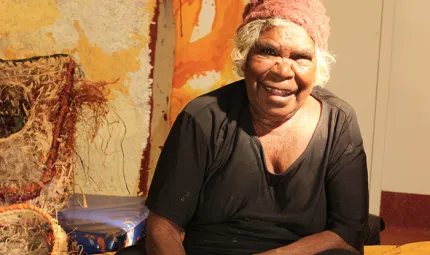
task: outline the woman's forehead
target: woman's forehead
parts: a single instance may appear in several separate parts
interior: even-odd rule
[[[302,46],[314,46],[314,42],[305,29],[300,26],[293,23],[287,23],[287,24],[279,26],[272,27],[268,29],[261,33],[258,42],[264,42],[273,43],[281,45],[286,44],[298,44]]]

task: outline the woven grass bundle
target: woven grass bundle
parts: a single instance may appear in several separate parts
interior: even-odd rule
[[[83,74],[69,55],[54,55],[21,60],[8,61],[0,60],[0,206],[26,202],[47,210],[52,213],[62,209],[70,194],[73,175],[73,170],[76,160],[75,147],[76,123],[83,119],[90,124],[89,132],[94,137],[108,112],[106,82],[90,82],[84,79]]]
[[[17,204],[9,206],[0,207],[0,254],[17,255],[64,255],[68,254],[67,249],[67,236],[55,219],[50,216],[47,212],[29,204]]]

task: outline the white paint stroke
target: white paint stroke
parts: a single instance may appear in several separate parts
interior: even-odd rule
[[[91,43],[100,46],[104,52],[111,54],[130,47],[135,47],[141,42],[133,38],[133,34],[137,34],[147,36],[149,33],[149,26],[151,22],[151,15],[145,11],[146,5],[140,1],[128,0],[102,1],[94,0],[78,1],[62,0],[57,0],[58,7],[61,14],[60,18],[53,26],[54,36],[57,41],[62,41],[64,34],[61,30],[69,23],[69,27],[74,25],[74,20],[78,22],[85,34]],[[73,38],[64,37],[70,40]]]
[[[187,82],[188,85],[193,88],[197,90],[200,90],[208,92],[221,78],[221,74],[220,73],[213,70],[212,71],[208,71],[203,74],[197,74],[190,78]]]
[[[202,5],[202,7],[199,16],[198,24],[194,27],[192,35],[190,41],[190,43],[194,42],[204,37],[210,33],[211,33],[213,24],[214,22],[216,11],[215,0],[203,0]]]

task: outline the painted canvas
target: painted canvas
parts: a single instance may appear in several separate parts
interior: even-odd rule
[[[170,117],[170,124],[172,124],[179,113],[188,102],[198,96],[203,94],[239,79],[233,68],[230,56],[233,48],[233,40],[236,30],[240,23],[241,19],[241,15],[246,1],[242,0],[222,1],[224,0],[201,0],[197,1],[177,0],[173,0],[173,6],[176,25],[176,41],[175,50],[174,77],[171,94]]]
[[[141,193],[140,176],[147,174],[147,169],[141,166],[147,148],[150,132],[149,127],[152,103],[152,88],[153,44],[151,32],[155,26],[153,21],[156,17],[157,0],[129,0],[109,1],[85,0],[70,1],[66,0],[30,0],[28,1],[0,1],[1,14],[0,19],[0,59],[9,61],[32,58],[36,56],[50,56],[56,54],[67,54],[73,58],[87,81],[106,81],[108,85],[107,106],[109,110],[104,122],[100,126],[99,132],[93,137],[88,136],[86,131],[92,123],[90,118],[86,121],[77,121],[76,126],[76,149],[75,154],[78,158],[74,175],[75,184],[74,188],[87,194],[94,194],[136,196]],[[48,144],[52,137],[47,137]],[[8,87],[7,93],[12,93]],[[21,95],[23,91],[16,91]]]

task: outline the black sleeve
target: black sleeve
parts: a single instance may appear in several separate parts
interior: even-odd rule
[[[150,210],[167,219],[179,225],[184,229],[192,217],[195,211],[201,187],[203,183],[205,170],[210,158],[211,153],[207,142],[208,140],[197,121],[188,113],[183,111],[177,118],[170,132],[161,152],[150,188],[146,204]]]
[[[364,229],[367,223],[369,206],[368,175],[366,159],[366,155],[364,151],[362,139],[356,117],[354,112],[351,108],[351,112],[346,115],[344,123],[338,135],[330,157],[330,165],[327,173],[326,186],[328,205],[328,223],[326,229],[335,233],[341,237],[346,242],[363,254],[363,238]]]

